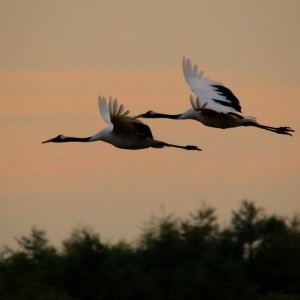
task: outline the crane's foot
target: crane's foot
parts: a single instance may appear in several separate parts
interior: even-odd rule
[[[289,127],[280,127],[276,129],[276,132],[279,134],[283,134],[292,136],[291,132],[295,132],[294,130]]]

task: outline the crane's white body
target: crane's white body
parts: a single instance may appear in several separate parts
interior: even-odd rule
[[[134,132],[129,131],[121,133],[115,133],[112,125],[103,129],[96,134],[91,137],[89,141],[90,142],[98,141],[102,141],[110,144],[118,148],[125,149],[129,149],[133,150],[144,149],[151,147],[156,148],[163,148],[163,146],[160,142],[142,135],[137,134]]]
[[[249,121],[249,120],[253,121],[255,120],[250,117],[244,118],[242,119],[234,115],[229,115],[225,113],[215,111],[208,109],[201,111],[197,111],[193,108],[192,108],[181,114],[178,118],[183,120],[190,119],[200,122],[204,125],[210,127],[219,128],[223,128],[221,129],[236,127],[240,126],[244,123]]]

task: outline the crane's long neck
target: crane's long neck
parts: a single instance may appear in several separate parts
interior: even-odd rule
[[[182,114],[172,114],[156,113],[157,112],[153,113],[150,117],[149,115],[149,118],[161,118],[176,119],[180,119]]]
[[[59,141],[62,142],[89,142],[91,138],[92,137],[82,137],[84,138],[76,137],[69,137],[67,136],[63,138]]]
[[[67,137],[63,140],[61,141],[66,142],[89,142],[91,138],[92,137],[86,137],[82,138],[76,137]]]
[[[76,137],[70,137],[62,135],[60,135],[56,137],[42,142],[43,144],[51,142],[56,143],[73,142],[87,142],[91,141],[91,137],[80,138]]]

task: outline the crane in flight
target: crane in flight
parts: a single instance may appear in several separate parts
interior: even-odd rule
[[[138,115],[137,117],[148,118],[165,118],[182,120],[187,119],[192,119],[201,122],[202,124],[210,127],[226,129],[241,126],[250,126],[259,128],[281,134],[292,136],[291,132],[295,132],[289,127],[274,127],[263,125],[257,122],[255,117],[249,116],[243,116],[241,113],[241,107],[238,98],[233,94],[231,90],[226,87],[220,82],[203,77],[203,71],[198,71],[198,67],[195,65],[193,66],[190,59],[183,57],[182,66],[185,79],[191,90],[196,95],[195,99],[193,95],[190,96],[191,108],[184,112],[179,114],[167,114],[155,112],[151,110],[143,114]]]
[[[54,138],[41,142],[46,143],[53,142],[53,143],[76,142],[87,142],[102,141],[113,145],[118,148],[135,150],[139,149],[173,147],[188,150],[194,150],[201,151],[197,146],[181,146],[168,143],[154,139],[150,127],[143,123],[135,117],[129,116],[129,111],[124,111],[124,107],[121,103],[120,107],[117,100],[110,97],[108,105],[105,98],[100,96],[98,100],[100,114],[108,126],[92,136],[88,137],[72,137],[61,135],[59,135]]]

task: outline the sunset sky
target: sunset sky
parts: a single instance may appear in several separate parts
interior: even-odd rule
[[[267,0],[163,1],[159,0],[143,1],[134,0],[124,1],[35,0],[19,1],[2,0],[0,4],[0,97],[1,101],[0,194],[0,248],[5,244],[12,245],[15,237],[28,234],[33,226],[45,230],[52,244],[68,238],[73,229],[89,225],[104,241],[135,240],[150,217],[170,213],[183,218],[199,209],[203,203],[216,208],[221,224],[228,224],[232,211],[238,209],[241,201],[248,198],[266,209],[267,213],[290,217],[300,212],[300,34],[300,0]],[[281,135],[255,128],[215,129],[206,127],[195,121],[184,121],[145,119],[156,138],[174,144],[199,146],[204,151],[198,152],[171,149],[121,150],[103,142],[87,143],[40,144],[45,140],[60,134],[82,137],[91,136],[107,125],[98,113],[97,99],[99,95],[116,97],[134,116],[149,110],[175,114],[188,110],[190,91],[183,77],[181,63],[183,55],[189,58],[209,77],[218,80],[231,89],[239,99],[245,115],[255,116],[263,125],[278,126],[289,126],[296,130],[293,137]]]

